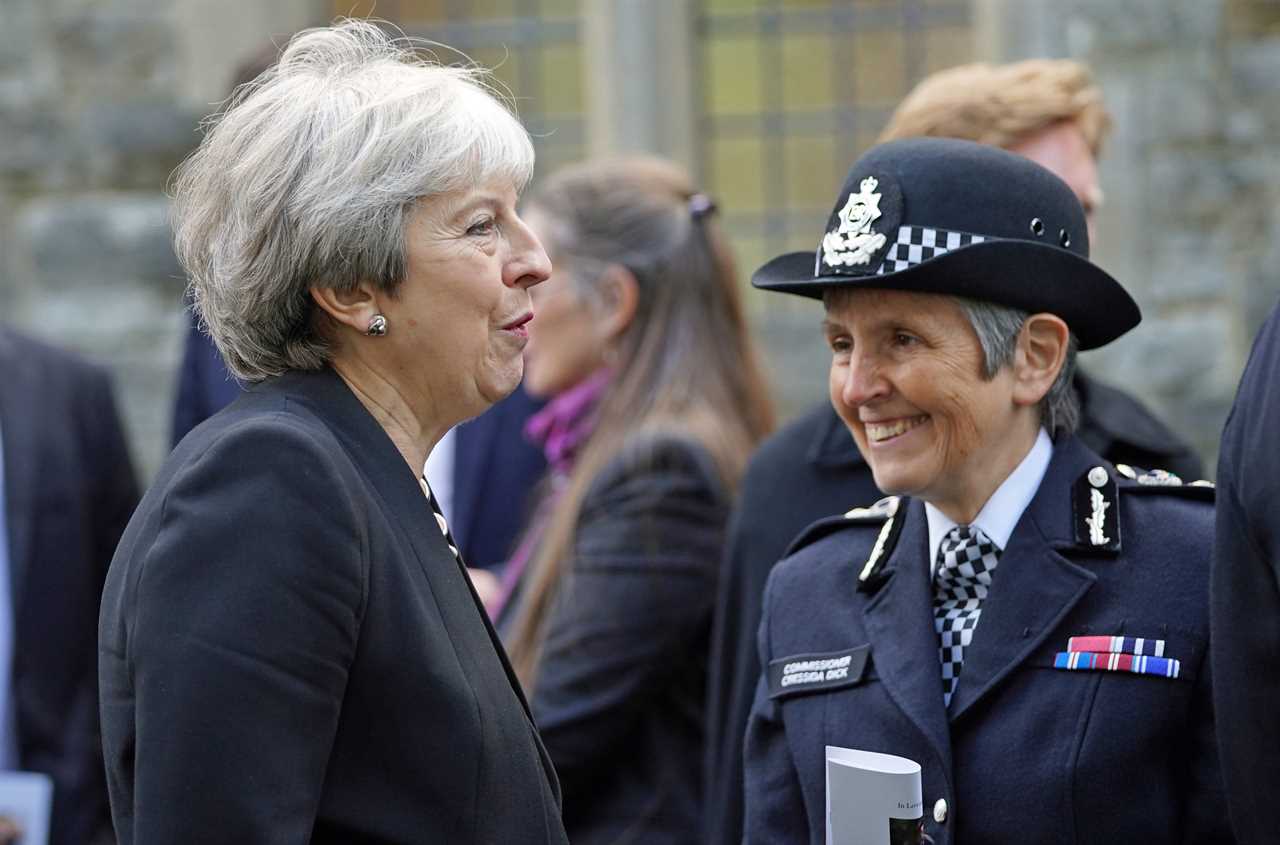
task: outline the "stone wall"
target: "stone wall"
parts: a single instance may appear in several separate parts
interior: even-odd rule
[[[148,478],[168,449],[167,431],[182,330],[182,279],[168,246],[166,177],[197,140],[196,123],[223,96],[234,65],[266,41],[327,19],[333,4],[309,0],[178,0],[165,4],[138,0],[0,0],[0,319],[104,361],[115,373],[136,462]],[[1097,259],[1131,288],[1147,316],[1133,336],[1085,357],[1085,365],[1102,377],[1136,391],[1210,458],[1254,332],[1280,292],[1280,276],[1271,270],[1280,258],[1280,172],[1275,152],[1280,145],[1280,6],[1273,0],[973,0],[980,38],[978,54],[998,61],[1041,55],[1079,57],[1094,67],[1118,122],[1101,169],[1107,202],[1101,214]],[[821,345],[813,328],[818,315],[775,315],[757,314],[762,337],[789,355],[771,361],[786,407],[796,411],[823,393]]]
[[[1263,0],[997,0],[983,5],[989,55],[1004,61],[1040,55],[1074,57],[1092,65],[1117,123],[1100,168],[1106,202],[1100,215],[1095,258],[1130,289],[1145,313],[1143,325],[1110,347],[1081,356],[1083,364],[1102,378],[1135,391],[1211,459],[1254,333],[1280,294],[1280,204],[1280,87],[1280,4]]]
[[[164,186],[171,171],[198,140],[197,123],[225,93],[232,67],[266,39],[315,22],[319,9],[307,0],[263,4],[246,0],[150,3],[133,0],[0,0],[0,320],[85,354],[111,367],[138,469],[149,478],[166,452],[174,376],[181,350],[183,278],[170,249]]]

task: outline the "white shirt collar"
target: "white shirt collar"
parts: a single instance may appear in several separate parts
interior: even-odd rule
[[[1001,551],[1005,548],[1017,523],[1039,488],[1052,457],[1053,447],[1047,432],[1041,428],[1033,445],[1025,457],[990,497],[973,522]],[[925,509],[928,524],[931,576],[936,567],[939,546],[945,535],[958,524],[926,501]]]

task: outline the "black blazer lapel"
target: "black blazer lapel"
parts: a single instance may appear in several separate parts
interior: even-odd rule
[[[1071,521],[1071,484],[1077,477],[1102,461],[1073,437],[1060,442],[1036,495],[1020,519],[1002,556],[970,647],[966,651],[962,673],[951,703],[951,720],[957,720],[996,687],[1001,680],[1027,659],[1096,582],[1096,575],[1054,551],[1072,544]]]
[[[37,420],[41,393],[38,376],[28,356],[24,358],[12,337],[0,331],[0,366],[5,374],[0,380],[0,438],[3,442],[5,515],[8,534],[10,577],[15,607],[20,607],[27,573],[31,567],[30,548],[39,480],[37,472],[37,433],[40,426],[54,423],[47,420]]]
[[[405,531],[421,566],[426,569],[437,560],[456,567],[471,596],[475,611],[484,626],[509,683],[525,714],[557,804],[561,801],[560,787],[552,763],[534,723],[530,707],[498,636],[461,562],[451,554],[417,478],[385,431],[367,411],[338,375],[328,368],[318,373],[292,373],[278,379],[283,392],[297,391],[313,399],[324,417],[332,421],[335,433],[357,459],[387,508]]]
[[[871,642],[871,654],[875,670],[891,697],[923,734],[944,762],[947,780],[951,775],[951,752],[939,662],[937,638],[932,618],[932,589],[927,559],[928,531],[922,502],[911,501],[901,535],[886,564],[885,573],[893,573],[864,608],[864,623]]]

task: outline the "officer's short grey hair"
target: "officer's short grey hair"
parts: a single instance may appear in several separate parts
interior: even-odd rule
[[[347,21],[331,27],[304,31],[292,39],[273,68],[235,92],[220,114],[210,119],[201,146],[180,166],[173,183],[175,249],[190,277],[190,290],[198,315],[236,377],[253,382],[294,369],[317,369],[330,359],[330,346],[313,323],[312,286],[349,290],[365,280],[394,295],[405,275],[404,226],[416,204],[443,193],[501,179],[521,191],[532,174],[534,155],[529,136],[480,68],[445,66],[420,54],[415,41],[393,37],[365,21]]]
[[[978,337],[984,356],[983,377],[990,380],[1005,366],[1012,364],[1016,350],[1018,337],[1029,316],[1028,312],[984,301],[955,296]],[[1039,404],[1042,424],[1052,435],[1073,433],[1078,426],[1080,413],[1078,396],[1072,385],[1079,342],[1073,332],[1069,337],[1067,354],[1062,367],[1050,388]]]

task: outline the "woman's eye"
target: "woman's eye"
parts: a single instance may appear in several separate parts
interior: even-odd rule
[[[840,337],[829,339],[828,343],[833,353],[839,354],[848,353],[852,348],[852,343],[848,338]]]
[[[894,335],[894,343],[898,346],[908,346],[917,342],[917,340],[914,336],[900,332]]]
[[[467,234],[475,236],[487,235],[494,231],[496,227],[496,221],[491,218],[486,218],[471,225],[467,230]]]

